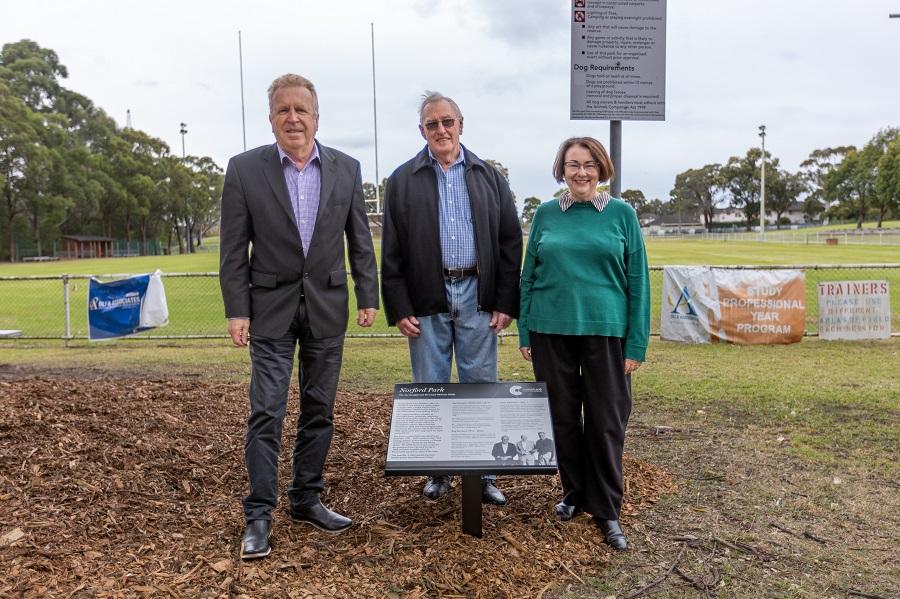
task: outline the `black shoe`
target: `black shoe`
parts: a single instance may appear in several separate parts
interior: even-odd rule
[[[451,482],[451,476],[435,476],[433,477],[429,477],[423,489],[423,495],[427,498],[434,500],[436,500],[445,495],[446,495],[450,488]]]
[[[563,500],[555,506],[555,514],[558,521],[568,521],[584,511],[581,505],[570,505]]]
[[[269,539],[271,535],[271,520],[252,520],[247,523],[241,545],[241,549],[240,556],[242,560],[249,560],[263,558],[270,554],[271,550]]]
[[[294,508],[288,508],[288,514],[292,520],[299,522],[307,523],[325,532],[336,534],[345,530],[352,525],[352,520],[325,507],[319,500],[315,503],[308,506],[302,506]]]
[[[618,520],[603,520],[595,518],[595,521],[603,533],[607,544],[619,551],[624,551],[628,549],[628,542],[621,528]]]
[[[506,504],[507,500],[503,494],[495,485],[493,481],[489,480],[482,480],[482,502],[484,503],[502,506]]]

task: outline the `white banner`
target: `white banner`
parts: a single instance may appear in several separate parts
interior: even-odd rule
[[[871,281],[838,281],[818,283],[819,333],[820,338],[828,340],[853,339],[888,339],[891,334],[891,311],[889,282],[885,280]]]
[[[694,266],[677,266],[664,268],[661,313],[661,338],[669,340],[696,343],[779,344],[800,342],[805,328],[805,277],[801,270],[759,270],[725,269]]]

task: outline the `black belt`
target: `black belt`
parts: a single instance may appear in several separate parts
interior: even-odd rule
[[[470,268],[464,268],[452,269],[444,268],[443,270],[445,277],[456,278],[463,278],[467,277],[476,276],[478,272],[477,267]]]

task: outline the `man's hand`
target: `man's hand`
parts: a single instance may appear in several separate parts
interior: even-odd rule
[[[228,332],[235,346],[240,347],[244,347],[248,345],[249,335],[249,328],[250,320],[245,318],[236,318],[228,320]]]
[[[532,356],[531,347],[520,347],[520,351],[524,359],[530,362],[532,361]]]
[[[364,308],[358,310],[358,315],[357,324],[362,327],[370,327],[374,322],[377,311],[377,309],[373,308]]]
[[[490,323],[490,327],[493,329],[495,334],[499,334],[504,329],[508,327],[512,320],[510,316],[504,313],[496,311],[493,311]]]
[[[636,370],[641,366],[641,362],[635,360],[629,359],[624,359],[624,370],[625,374],[630,374]]]
[[[410,316],[399,319],[396,324],[402,334],[408,337],[419,337],[420,332],[418,319],[414,316]]]

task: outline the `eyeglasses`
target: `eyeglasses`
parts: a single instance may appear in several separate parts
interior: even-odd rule
[[[438,130],[438,126],[441,125],[446,129],[451,129],[454,125],[460,119],[454,118],[447,118],[437,121],[429,121],[424,123],[424,127],[429,131],[434,131]]]
[[[598,168],[598,164],[595,162],[590,162],[580,163],[572,161],[564,162],[565,169],[572,172],[577,172],[582,169],[586,172],[597,172]]]

